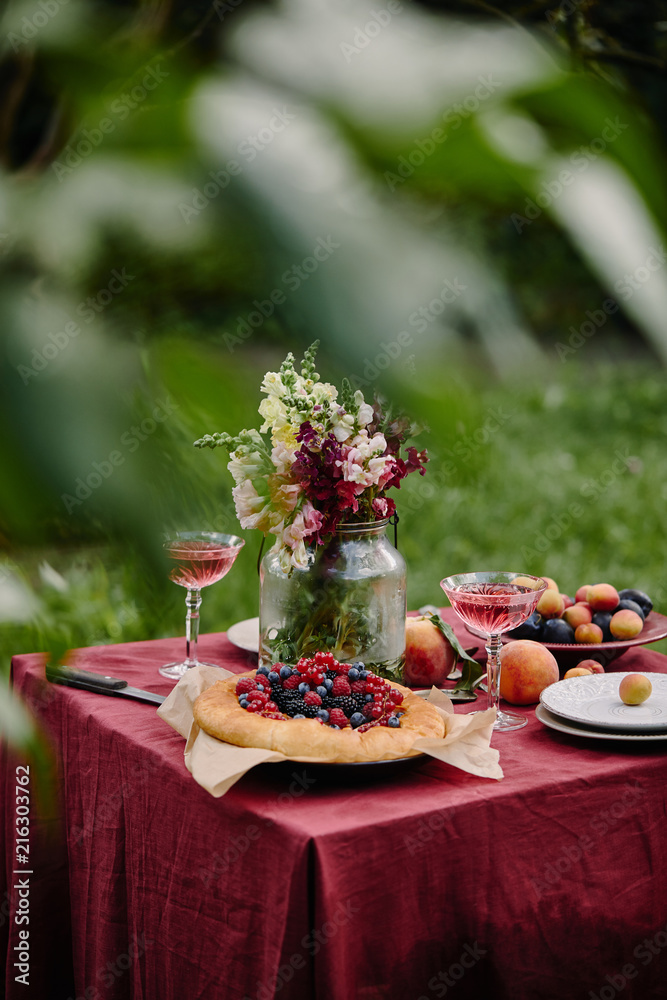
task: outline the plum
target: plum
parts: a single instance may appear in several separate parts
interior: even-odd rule
[[[542,641],[546,643],[551,643],[570,644],[575,642],[575,630],[566,620],[555,618],[545,621],[542,632]]]
[[[607,611],[598,611],[593,614],[592,621],[594,624],[601,628],[603,635],[603,641],[606,642],[613,641],[613,637],[610,631],[609,626],[612,617],[612,613]]]
[[[619,598],[622,600],[629,600],[633,601],[639,605],[644,613],[645,616],[649,614],[653,608],[653,604],[651,598],[645,593],[636,589],[627,588],[619,591]]]
[[[508,634],[514,639],[528,639],[537,641],[541,640],[544,621],[537,611],[534,611],[525,622],[513,629]]]

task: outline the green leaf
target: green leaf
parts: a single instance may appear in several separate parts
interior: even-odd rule
[[[477,683],[486,673],[486,669],[465,651],[457,638],[451,625],[443,620],[438,614],[432,614],[429,619],[450,643],[456,652],[459,659],[463,661],[461,666],[462,674],[460,681],[456,686],[457,689],[473,690]]]

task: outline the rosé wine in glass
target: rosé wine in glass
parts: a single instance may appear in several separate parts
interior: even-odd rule
[[[218,581],[228,573],[245,542],[237,536],[210,532],[177,532],[167,537],[164,545],[165,551],[174,564],[169,575],[174,583],[187,588],[186,602],[186,657],[184,661],[166,664],[159,669],[161,675],[179,680],[189,669],[198,665],[197,648],[199,625],[199,610],[202,600],[200,589]]]
[[[527,719],[519,714],[501,711],[499,705],[500,659],[501,635],[525,621],[532,613],[546,587],[546,581],[541,578],[506,572],[478,572],[455,575],[442,580],[441,585],[455,612],[468,627],[486,637],[488,708],[496,708],[497,716],[493,730],[505,731],[520,728],[527,724]],[[520,577],[522,583],[517,585],[513,581]],[[527,585],[530,580],[533,584],[532,588]]]

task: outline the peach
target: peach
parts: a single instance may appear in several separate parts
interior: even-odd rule
[[[611,585],[604,583],[599,583],[588,588],[586,600],[594,611],[613,611],[617,606],[620,600],[617,590]]]
[[[597,661],[593,659],[586,659],[579,662],[578,666],[586,669],[593,673],[604,673],[604,668],[602,664]]]
[[[575,629],[575,642],[580,643],[599,643],[603,641],[603,633],[600,627],[592,622],[581,624]]]
[[[626,609],[616,612],[612,617],[609,624],[609,628],[613,637],[620,640],[625,640],[634,638],[641,633],[644,623],[640,615],[631,610]]]
[[[575,594],[575,603],[587,601],[587,593],[591,585],[584,585],[579,587]]]
[[[582,676],[592,676],[593,672],[589,669],[580,665],[569,669],[564,675],[564,679],[568,679],[573,677]]]
[[[563,599],[559,592],[552,589],[547,589],[542,594],[538,602],[536,610],[544,619],[557,618],[562,615],[564,608],[564,604]]]
[[[404,670],[405,685],[419,687],[441,686],[456,664],[457,653],[446,638],[427,616],[411,616],[406,619],[406,648]]]
[[[518,705],[526,705],[538,703],[541,692],[549,685],[559,680],[559,671],[557,662],[553,654],[540,643],[532,640],[514,640],[505,644],[501,650],[500,696],[511,704]]]
[[[619,686],[619,695],[622,701],[627,705],[637,705],[641,704],[648,699],[652,692],[652,685],[649,679],[643,675],[638,673],[631,673],[623,676]]]
[[[562,618],[575,630],[580,624],[589,624],[592,620],[592,612],[589,606],[583,603],[577,603],[565,609]]]

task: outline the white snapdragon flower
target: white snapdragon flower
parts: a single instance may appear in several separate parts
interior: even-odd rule
[[[296,449],[288,443],[279,439],[272,449],[271,456],[272,461],[278,475],[288,475],[295,458]]]
[[[279,432],[289,425],[289,420],[287,410],[285,406],[277,396],[272,395],[261,401],[259,408],[259,413],[264,419],[264,423],[261,428],[262,434],[268,430]]]
[[[343,443],[351,437],[354,429],[354,415],[345,412],[341,407],[332,415],[331,422],[331,429],[336,439],[339,443]]]
[[[256,479],[265,474],[265,461],[263,456],[258,452],[243,453],[238,450],[231,453],[227,468],[237,485],[242,483],[245,479]]]
[[[282,381],[280,373],[276,372],[267,372],[265,375],[261,384],[261,390],[268,395],[283,398],[287,391]]]
[[[373,407],[365,402],[363,394],[361,390],[357,390],[354,395],[354,401],[357,408],[357,423],[363,428],[373,420]]]
[[[246,480],[232,489],[237,516],[242,527],[247,529],[256,528],[264,532],[274,531],[281,523],[283,519],[281,514],[273,508],[267,496],[260,496],[250,480]]]

